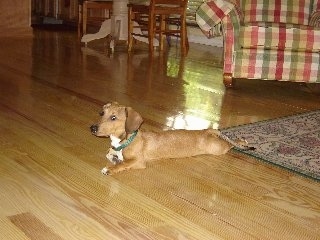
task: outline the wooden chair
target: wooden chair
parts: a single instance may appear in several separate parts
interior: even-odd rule
[[[186,14],[187,0],[150,0],[150,2],[146,4],[142,4],[128,3],[128,50],[131,51],[134,37],[144,37],[148,39],[149,47],[149,51],[153,53],[154,45],[154,40],[156,37],[159,41],[159,48],[161,52],[163,49],[165,37],[175,36],[180,38],[181,53],[185,54],[188,50],[189,46],[188,44],[186,22]],[[134,30],[139,27],[141,31]],[[138,23],[138,26],[135,24]]]

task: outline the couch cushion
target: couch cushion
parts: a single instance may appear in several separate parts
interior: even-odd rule
[[[310,0],[256,0],[241,0],[241,8],[243,12],[244,16],[244,23],[261,22],[286,23],[308,25],[309,18],[313,7],[311,3],[314,1]]]
[[[320,52],[320,28],[315,28],[307,26],[294,25],[290,24],[278,24],[258,23],[254,25],[243,26],[240,28],[239,39],[239,43],[241,47],[246,48],[257,48],[287,50],[299,51]]]
[[[282,80],[304,82],[319,82],[320,76],[320,54],[318,53],[293,51],[281,51],[258,49],[240,49],[235,52],[234,61],[233,78],[246,78]]]

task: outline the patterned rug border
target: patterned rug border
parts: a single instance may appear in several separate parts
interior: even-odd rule
[[[234,148],[233,150],[236,152],[243,154],[261,162],[271,165],[283,170],[297,174],[298,174],[298,176],[306,177],[309,179],[316,180],[314,181],[320,182],[320,173],[316,174],[315,174],[311,172],[308,173],[302,172],[301,168],[292,166],[284,165],[279,164],[268,159],[267,158],[265,159],[254,151],[245,151],[240,149]],[[316,109],[318,110],[307,111],[280,117],[272,119],[269,119],[251,123],[246,124],[242,124],[222,129],[221,130],[222,133],[244,127],[261,125],[265,123],[271,123],[279,121],[286,119],[290,120],[299,116],[306,116],[314,114],[319,114],[320,116],[320,109]]]
[[[306,178],[311,180],[316,181],[320,183],[320,178],[317,178],[317,176],[313,176],[313,174],[308,175],[308,174],[303,173],[285,166],[283,166],[279,164],[265,160],[258,156],[256,156],[245,151],[235,148],[231,150],[233,151],[244,155],[245,155],[253,159],[263,163],[267,165],[270,165],[277,168],[287,172],[294,173],[297,177]]]

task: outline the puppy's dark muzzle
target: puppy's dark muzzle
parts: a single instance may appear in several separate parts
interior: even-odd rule
[[[95,135],[96,135],[98,131],[98,127],[99,128],[97,124],[93,124],[95,125],[90,126],[91,133]]]

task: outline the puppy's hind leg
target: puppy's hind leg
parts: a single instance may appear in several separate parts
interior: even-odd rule
[[[231,139],[227,136],[222,133],[218,130],[210,129],[209,132],[212,135],[218,137],[223,140],[229,143],[231,148],[235,147],[242,150],[255,150],[255,147],[249,146],[248,147],[248,143],[245,139],[241,139],[233,140]]]

